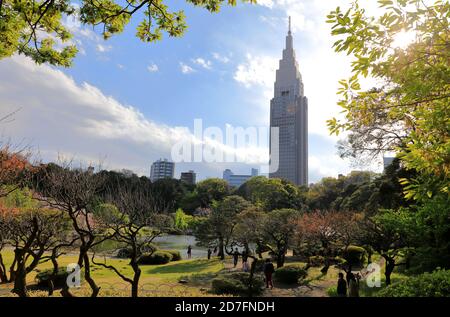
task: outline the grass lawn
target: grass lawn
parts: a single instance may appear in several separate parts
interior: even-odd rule
[[[234,270],[231,258],[227,258],[224,262],[215,258],[210,260],[202,259],[183,260],[169,263],[164,265],[149,265],[141,266],[142,274],[140,280],[140,287],[139,296],[215,296],[209,292],[212,279],[224,272],[239,271],[240,267]],[[321,267],[309,267],[307,278],[302,285],[284,285],[274,280],[274,289],[265,291],[262,296],[333,296],[335,292],[339,270],[332,266],[324,276],[320,271]],[[100,266],[92,265],[92,275],[96,282],[101,288],[100,296],[130,296],[130,285],[122,280],[112,271]],[[128,264],[128,260],[101,256],[97,256],[95,261],[113,265],[122,273],[129,277],[133,275],[132,269]],[[35,289],[35,277],[38,272],[52,268],[51,262],[41,264],[31,273],[26,277],[31,296],[47,296],[47,291]],[[365,280],[360,281],[360,297],[374,296],[381,288],[371,288],[367,286]],[[68,254],[59,258],[60,267],[66,267],[69,263],[77,263],[77,256]],[[87,283],[82,283],[81,288],[72,290],[76,296],[90,296],[90,289]],[[13,250],[3,250],[2,254],[7,268],[13,262]],[[12,284],[0,284],[0,296],[13,296],[10,292],[13,286]],[[400,281],[408,276],[395,271],[391,278],[393,283]],[[384,288],[384,266],[381,259],[381,283]],[[302,266],[306,263],[289,261],[285,265],[298,265]],[[179,283],[180,279],[186,280],[186,284]],[[54,296],[60,296],[59,291],[55,291]]]
[[[142,274],[140,280],[140,296],[213,296],[206,292],[210,285],[209,283],[203,283],[195,285],[183,285],[178,282],[183,277],[188,277],[194,274],[214,274],[224,270],[224,263],[217,259],[205,260],[207,259],[194,259],[192,260],[182,260],[162,265],[149,265],[141,266]],[[98,285],[101,287],[100,296],[130,296],[130,285],[125,282],[112,271],[100,266],[92,265],[92,275]],[[132,278],[133,272],[126,259],[107,258],[98,256],[95,261],[113,265],[122,273]],[[31,273],[27,275],[27,282],[32,290],[35,283],[35,277],[38,272],[52,268],[52,264],[49,262],[41,264]],[[78,259],[76,255],[64,255],[59,258],[60,267],[64,267],[71,263],[76,263]],[[89,287],[87,283],[83,283],[80,289],[73,291],[74,295],[85,296],[90,296]],[[2,253],[7,269],[12,262],[14,254],[11,250],[4,250]],[[9,293],[12,288],[13,284],[0,284],[0,296],[9,296]],[[46,291],[31,291],[31,296],[44,296]],[[60,296],[58,291],[53,295]]]

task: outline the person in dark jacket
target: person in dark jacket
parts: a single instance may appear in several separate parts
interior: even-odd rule
[[[344,281],[344,277],[343,273],[339,273],[338,276],[339,276],[338,280],[337,289],[337,293],[338,297],[347,297],[347,283],[345,279]]]
[[[270,259],[266,259],[266,261],[264,265],[264,271],[266,284],[266,288],[269,288],[273,289],[272,274],[274,273],[275,269]]]
[[[192,253],[192,249],[191,245],[189,245],[187,251],[188,259],[191,259]]]

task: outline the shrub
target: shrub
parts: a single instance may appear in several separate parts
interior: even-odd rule
[[[382,297],[446,297],[450,296],[450,270],[437,270],[431,273],[425,273],[388,286],[377,293],[377,296]]]
[[[130,258],[131,256],[131,248],[123,248],[119,249],[116,255],[116,257],[123,259]]]
[[[181,260],[181,255],[179,251],[175,250],[163,250],[166,252],[170,253],[172,256],[172,260],[170,261],[177,261]]]
[[[292,265],[288,265],[277,269],[276,270],[274,274],[274,278],[278,281],[282,283],[289,284],[294,284],[298,283],[299,279],[303,279],[307,276],[307,272],[301,267]]]
[[[149,242],[145,244],[141,247],[141,252],[144,253],[152,253],[158,250],[158,248],[156,244]]]
[[[350,245],[347,249],[343,251],[343,257],[347,262],[348,264],[353,265],[361,265],[364,263],[365,257],[366,252],[364,248],[357,246]]]
[[[131,258],[132,248],[128,246],[129,247],[122,248],[117,252],[116,257],[124,259],[127,258]],[[155,244],[151,243],[146,243],[146,244],[142,246],[140,252],[144,254],[146,253],[150,253],[151,254],[158,250],[157,246]]]
[[[309,256],[309,261],[310,265],[314,267],[318,267],[324,265],[325,261],[324,257],[322,256],[311,256],[310,258]]]
[[[262,293],[263,288],[264,284],[260,276],[254,276],[254,277],[251,289],[249,286],[249,280],[250,274],[245,272],[236,272],[222,275],[212,280],[212,291],[216,294],[221,294],[219,295],[227,294],[244,296],[249,295],[258,295]]]
[[[172,254],[168,252],[164,251],[156,251],[153,253],[145,253],[139,258],[138,263],[138,264],[145,265],[152,265],[165,264],[169,263],[172,259]]]
[[[327,295],[330,297],[336,297],[338,296],[337,292],[337,288],[336,286],[333,286],[329,287],[326,291]]]
[[[53,269],[48,269],[38,273],[35,278],[38,287],[45,287],[49,286],[48,284],[53,274]],[[66,270],[66,268],[59,268],[59,269],[56,275],[53,280],[53,284],[55,288],[59,288],[63,287],[66,283],[67,278],[69,274]],[[81,277],[82,279],[84,275],[84,271],[81,271]]]

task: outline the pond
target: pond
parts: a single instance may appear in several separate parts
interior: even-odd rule
[[[187,259],[187,249],[190,244],[192,248],[192,258],[207,258],[207,249],[203,247],[200,247],[196,245],[197,242],[194,236],[186,235],[165,235],[155,238],[152,242],[157,245],[160,249],[175,250],[179,251],[183,259]]]

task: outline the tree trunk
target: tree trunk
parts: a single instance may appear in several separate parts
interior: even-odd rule
[[[0,254],[0,283],[7,283],[8,281],[7,275],[6,272],[6,268],[4,264],[3,258],[1,252]]]
[[[93,278],[91,277],[90,266],[89,258],[87,252],[86,252],[83,257],[84,259],[85,279],[88,283],[92,290],[91,297],[97,297],[100,290],[100,289],[96,284]]]
[[[26,285],[26,272],[24,256],[24,251],[20,249],[15,249],[15,254],[17,261],[17,269],[15,270],[14,287],[12,291],[12,292],[16,294],[20,297],[28,297],[28,295]]]
[[[219,240],[219,246],[218,255],[222,261],[223,260],[225,259],[224,245],[224,242],[222,237],[220,237]]]
[[[284,255],[280,254],[277,257],[277,268],[283,267],[284,263]]]
[[[256,257],[251,257],[253,260],[250,269],[249,281],[248,290],[249,297],[252,297],[253,295],[253,288],[254,274],[256,270],[257,261],[258,261]]]
[[[49,280],[49,286],[48,284],[49,289],[48,294],[50,296],[52,296],[54,291],[54,281],[56,280],[59,268],[59,266],[57,260],[57,250],[56,248],[52,250],[51,261],[53,265],[53,270],[52,275]]]
[[[17,256],[15,255],[14,259],[11,265],[9,270],[10,272],[9,282],[11,283],[14,282],[15,278],[15,272],[14,268],[17,262]]]
[[[136,261],[134,261],[131,263],[132,269],[133,267],[134,274],[132,286],[131,296],[134,297],[138,297],[139,280],[141,275],[141,270],[138,265]]]
[[[391,283],[391,275],[395,267],[395,260],[388,258],[385,257],[386,262],[385,263],[385,281],[386,285],[390,285]]]

